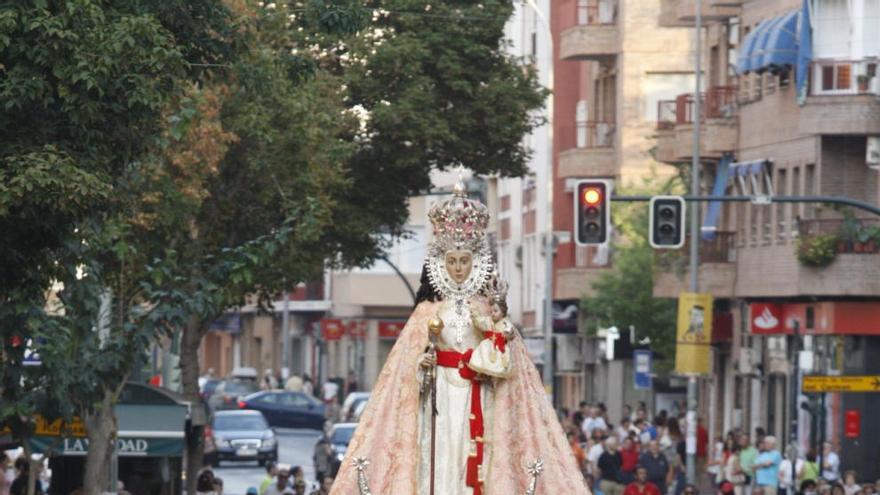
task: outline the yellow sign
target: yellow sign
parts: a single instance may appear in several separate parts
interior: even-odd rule
[[[87,437],[86,427],[80,418],[76,418],[70,423],[65,423],[60,419],[50,423],[46,421],[42,416],[37,416],[35,423],[35,429],[34,434],[40,436]]]
[[[708,374],[711,370],[711,350],[713,310],[713,300],[711,294],[699,293],[680,293],[678,301],[678,311],[676,349],[675,372],[681,374]]]
[[[880,375],[875,375],[871,376],[803,376],[802,389],[803,393],[828,392],[880,392]]]

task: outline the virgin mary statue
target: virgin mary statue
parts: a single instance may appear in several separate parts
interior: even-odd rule
[[[584,480],[536,370],[514,326],[505,323],[504,285],[493,274],[493,264],[486,234],[489,216],[485,205],[468,198],[460,181],[455,187],[452,198],[435,205],[428,214],[434,228],[416,306],[381,371],[331,491],[331,495],[520,495],[524,494],[569,495],[589,494]]]

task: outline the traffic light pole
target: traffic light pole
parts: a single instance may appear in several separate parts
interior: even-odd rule
[[[880,216],[880,206],[875,205],[847,197],[810,195],[806,196],[724,196],[702,195],[687,195],[683,197],[686,202],[749,202],[759,205],[766,205],[774,203],[820,203],[832,205],[849,206]],[[632,196],[612,196],[610,201],[625,202],[649,202],[653,196],[647,195],[634,195]]]
[[[695,59],[695,88],[693,98],[693,147],[691,169],[691,194],[695,196],[700,193],[700,144],[702,115],[701,111],[702,57],[702,29],[701,0],[696,0],[695,5],[694,55]],[[688,377],[687,394],[686,474],[687,482],[691,484],[696,484],[697,418],[697,376],[692,374]],[[698,292],[698,265],[700,232],[699,219],[700,215],[698,203],[691,207],[690,216],[691,241],[690,246],[690,292],[694,293]]]

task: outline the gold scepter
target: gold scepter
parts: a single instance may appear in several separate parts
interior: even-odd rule
[[[444,328],[444,322],[439,317],[435,316],[428,321],[429,339],[429,352],[433,355],[435,364],[426,372],[431,385],[431,438],[430,471],[430,495],[434,495],[435,491],[435,463],[436,429],[436,418],[438,414],[436,400],[436,366],[437,368],[436,340]]]

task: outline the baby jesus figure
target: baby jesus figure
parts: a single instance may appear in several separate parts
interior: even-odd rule
[[[482,332],[483,339],[474,350],[468,365],[471,369],[481,374],[497,378],[504,378],[508,376],[511,370],[509,354],[506,344],[514,335],[515,328],[507,317],[508,308],[504,298],[492,296],[490,308],[490,316],[483,316],[475,318],[475,328]]]

